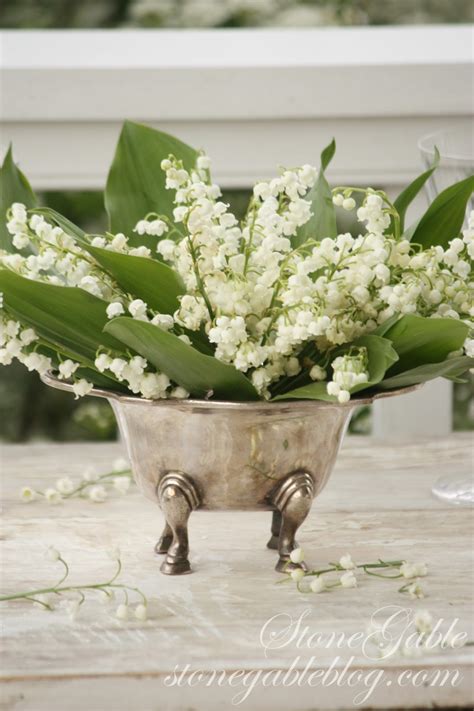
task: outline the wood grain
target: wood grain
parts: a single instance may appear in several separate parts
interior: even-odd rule
[[[72,566],[72,582],[87,583],[105,579],[114,566],[104,552],[113,545],[123,551],[124,581],[141,587],[151,599],[149,620],[122,625],[114,616],[115,607],[102,606],[92,594],[75,624],[60,609],[50,614],[22,601],[3,603],[2,704],[4,711],[76,711],[198,709],[208,711],[233,707],[232,699],[243,686],[217,685],[167,686],[176,665],[205,670],[287,670],[296,659],[299,671],[313,655],[313,666],[326,670],[333,664],[340,670],[349,662],[351,669],[383,670],[384,680],[364,703],[355,706],[354,697],[364,686],[331,685],[313,688],[308,684],[284,687],[259,684],[237,708],[306,711],[310,709],[383,708],[473,707],[471,647],[410,659],[398,656],[382,661],[369,660],[361,648],[336,647],[300,648],[293,642],[266,653],[260,639],[263,625],[275,615],[288,615],[295,620],[306,612],[305,623],[314,634],[363,632],[375,611],[388,605],[430,610],[434,619],[444,618],[444,626],[459,617],[458,629],[467,632],[472,640],[472,516],[469,510],[446,506],[431,497],[430,486],[441,473],[468,472],[472,465],[472,442],[466,434],[419,442],[403,440],[387,445],[365,437],[347,439],[327,488],[316,501],[299,537],[311,567],[321,566],[349,551],[357,562],[385,558],[427,561],[431,573],[423,582],[428,598],[412,601],[396,592],[400,582],[364,578],[357,589],[303,596],[292,584],[276,585],[275,553],[264,548],[269,535],[270,516],[258,513],[193,513],[190,526],[192,576],[162,577],[152,550],[163,522],[160,510],[134,490],[125,496],[113,496],[104,505],[76,499],[52,508],[45,503],[22,504],[17,493],[24,483],[43,489],[64,474],[78,479],[86,466],[94,465],[104,473],[121,452],[118,444],[89,444],[2,446],[1,454],[3,515],[1,593],[39,587],[56,578],[56,565],[43,558],[46,547],[54,544]],[[462,678],[458,686],[398,686],[399,674],[406,670],[458,670]]]

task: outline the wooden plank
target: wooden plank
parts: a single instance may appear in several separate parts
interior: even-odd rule
[[[472,687],[469,680],[469,668],[465,669],[465,676],[459,687],[444,686],[434,689],[423,687],[405,688],[395,691],[397,682],[404,669],[384,670],[383,682],[370,693],[368,702],[354,706],[354,689],[342,686],[335,691],[334,685],[326,688],[310,687],[304,684],[299,687],[274,687],[261,681],[252,688],[242,702],[237,689],[215,685],[207,688],[205,684],[179,688],[166,686],[165,676],[110,676],[106,691],[102,679],[89,677],[81,681],[74,679],[54,679],[18,682],[9,682],[5,685],[4,708],[8,711],[46,711],[59,708],[63,711],[127,711],[131,708],[149,711],[196,711],[201,708],[207,711],[221,711],[234,708],[255,711],[266,709],[273,711],[317,711],[322,708],[326,711],[341,711],[354,708],[375,710],[384,709],[409,709],[453,708],[471,710],[472,702],[465,699],[472,699]],[[456,663],[452,670],[454,674],[460,667]],[[248,688],[254,679],[249,676]]]
[[[74,625],[60,609],[50,614],[22,602],[3,604],[2,709],[20,711],[60,711],[122,709],[215,709],[231,707],[233,696],[245,687],[225,685],[170,686],[175,665],[205,670],[243,670],[250,674],[293,667],[300,672],[312,656],[314,668],[342,670],[347,663],[366,672],[382,670],[382,680],[359,708],[469,706],[472,702],[470,647],[411,659],[396,656],[382,662],[368,659],[360,644],[336,648],[319,642],[315,649],[296,640],[264,653],[268,630],[281,629],[282,619],[296,621],[302,614],[311,633],[322,635],[363,633],[374,612],[387,605],[430,610],[435,619],[444,618],[443,627],[458,617],[458,629],[472,634],[472,592],[468,573],[472,560],[472,549],[467,543],[473,520],[468,510],[449,507],[430,497],[430,486],[437,476],[451,470],[469,472],[473,444],[467,435],[383,445],[369,438],[347,438],[329,485],[315,503],[299,537],[311,565],[320,566],[348,551],[359,561],[383,557],[427,561],[431,575],[422,583],[429,595],[426,600],[411,601],[397,593],[398,581],[364,580],[358,589],[314,595],[299,594],[292,584],[276,585],[275,553],[266,549],[270,516],[257,513],[194,513],[189,524],[194,575],[173,578],[162,576],[151,551],[162,522],[161,512],[136,491],[101,505],[77,499],[52,508],[43,503],[21,504],[16,497],[20,486],[27,483],[39,487],[50,485],[61,475],[76,477],[91,463],[105,472],[120,451],[119,444],[46,444],[2,446],[1,457],[5,525],[2,546],[2,592],[36,585],[55,578],[55,565],[42,557],[46,546],[54,544],[72,565],[72,581],[89,582],[105,577],[113,566],[103,551],[114,544],[123,551],[124,580],[143,588],[152,601],[150,619],[144,623],[134,622],[124,626],[114,617],[114,609],[90,600]],[[353,707],[354,694],[363,690],[363,681],[354,688],[347,685],[268,687],[260,679],[242,709],[329,709]],[[400,673],[458,671],[462,678],[457,686],[399,686]],[[387,685],[396,687],[394,694],[387,694]]]

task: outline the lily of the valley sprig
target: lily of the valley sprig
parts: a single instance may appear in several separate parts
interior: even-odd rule
[[[148,599],[140,588],[119,582],[119,577],[122,571],[122,564],[119,549],[113,549],[108,552],[109,557],[116,563],[116,568],[112,575],[101,581],[77,585],[70,585],[66,584],[70,571],[68,563],[54,547],[49,547],[46,552],[47,559],[62,566],[61,576],[55,584],[7,595],[0,596],[0,602],[16,600],[27,601],[44,610],[51,612],[58,606],[65,609],[70,618],[74,621],[89,596],[95,595],[96,601],[108,603],[119,601],[115,613],[116,617],[123,622],[132,617],[139,621],[145,621],[147,616]],[[132,594],[135,600],[131,599]]]
[[[317,593],[343,588],[356,588],[359,584],[358,573],[368,576],[390,580],[399,580],[404,579],[408,581],[397,590],[401,593],[406,593],[413,599],[426,597],[419,583],[418,578],[427,576],[428,570],[426,563],[411,563],[401,560],[386,561],[379,558],[376,562],[355,563],[349,553],[343,555],[337,563],[330,562],[326,567],[307,571],[304,562],[304,552],[300,547],[291,551],[290,560],[292,564],[299,566],[288,571],[287,577],[278,582],[295,581],[299,591],[306,593],[312,592]]]
[[[109,490],[123,495],[127,493],[133,480],[132,473],[127,460],[120,458],[115,461],[111,471],[99,475],[93,467],[89,467],[83,472],[82,481],[75,483],[71,478],[66,476],[57,480],[55,487],[49,487],[44,490],[36,489],[30,486],[23,486],[20,491],[20,499],[25,503],[42,500],[53,505],[75,498],[84,498],[96,503],[102,503],[108,498]]]
[[[397,635],[393,627],[388,634],[387,623],[396,625],[395,618],[399,615],[396,608],[391,619],[381,622],[373,618],[367,628],[368,652],[370,649],[370,657],[382,660],[402,658],[417,658],[430,654],[444,653],[448,650],[457,650],[466,646],[473,646],[473,642],[469,640],[466,632],[456,631],[452,626],[445,631],[440,630],[442,620],[438,619],[427,609],[412,610],[404,609],[404,621]]]

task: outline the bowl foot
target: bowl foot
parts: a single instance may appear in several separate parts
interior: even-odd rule
[[[278,550],[279,546],[279,542],[281,529],[282,519],[280,511],[274,511],[272,515],[271,533],[271,537],[267,543],[267,548],[273,550]],[[298,549],[299,545],[295,539],[294,543],[294,547]]]
[[[190,513],[199,505],[199,499],[197,491],[192,480],[180,472],[169,472],[160,480],[157,490],[158,499],[166,520],[166,524],[162,535],[155,547],[156,554],[167,554],[160,568],[162,573],[168,575],[179,575],[191,572],[191,568],[188,559],[189,546],[187,525]]]
[[[268,542],[267,541],[266,547],[271,550],[278,550],[279,548],[279,536],[274,536],[272,535]],[[299,548],[299,544],[295,539],[294,544],[294,548]]]
[[[297,564],[293,563],[289,558],[280,557],[275,567],[275,571],[282,573],[290,573],[294,570],[299,569],[303,570],[304,572],[308,572],[308,566],[304,562]]]
[[[169,557],[165,560],[160,567],[161,572],[166,575],[181,575],[191,573],[191,568],[190,564],[188,560],[180,560],[172,561]]]
[[[180,472],[170,472],[160,479],[157,489],[158,500],[165,516],[166,524],[159,540],[155,546],[155,554],[167,555],[160,568],[162,573],[168,575],[180,575],[190,573],[191,569],[188,557],[189,550],[187,525],[190,513],[199,505],[200,501],[196,488],[191,478]],[[274,507],[271,529],[271,537],[267,544],[268,549],[278,550],[279,558],[276,567],[277,572],[288,573],[296,569],[308,570],[304,564],[296,564],[291,561],[290,554],[298,545],[295,540],[296,532],[305,519],[311,507],[314,491],[313,479],[308,472],[300,470],[289,475],[281,481],[272,493],[270,500]]]
[[[271,549],[272,550],[278,550],[279,538],[279,536],[274,536],[273,534],[270,539],[267,543],[267,548]]]
[[[279,530],[278,545],[279,559],[275,569],[279,572],[289,572],[297,568],[305,570],[304,564],[291,563],[290,554],[297,546],[295,539],[296,532],[307,516],[311,507],[314,493],[314,485],[312,477],[306,471],[299,471],[291,474],[278,484],[272,495],[271,500],[276,509],[272,521],[272,537],[269,542],[269,547],[273,548],[278,529]]]
[[[272,514],[271,533],[271,537],[267,544],[267,548],[274,550],[278,550],[279,540],[281,528],[282,520],[281,514],[279,510],[275,510]]]
[[[173,538],[172,536],[164,537],[162,536],[159,540],[154,547],[154,551],[156,555],[163,555],[167,553],[170,546],[172,542]]]
[[[173,532],[168,523],[166,523],[160,538],[156,544],[154,548],[154,552],[158,555],[162,555],[167,553],[170,547],[173,540]]]

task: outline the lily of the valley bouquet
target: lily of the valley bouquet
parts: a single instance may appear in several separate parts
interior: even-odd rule
[[[245,217],[238,222],[211,177],[210,159],[170,136],[134,123],[125,123],[106,185],[105,205],[109,218],[109,231],[102,235],[90,235],[53,210],[41,206],[8,152],[2,169],[0,282],[3,304],[0,313],[0,362],[7,366],[16,358],[30,370],[55,372],[59,378],[72,382],[76,396],[86,395],[95,386],[150,399],[191,397],[232,401],[298,399],[304,398],[345,403],[357,392],[373,393],[416,384],[440,376],[456,379],[473,364],[474,341],[469,336],[474,314],[471,268],[474,251],[474,216],[462,232],[466,206],[474,189],[474,175],[441,192],[418,222],[405,226],[406,209],[437,166],[422,174],[392,202],[383,191],[342,186],[331,189],[323,174],[335,151],[334,141],[323,151],[319,168],[307,165],[282,169],[277,178],[255,184]],[[337,209],[356,212],[360,234],[337,233]]]

